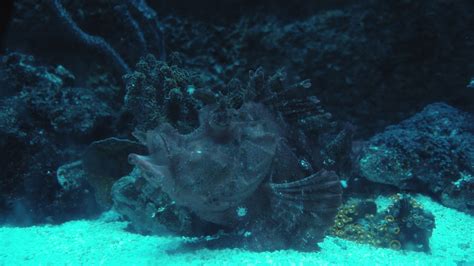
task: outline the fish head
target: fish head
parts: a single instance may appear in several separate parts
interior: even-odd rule
[[[280,137],[274,125],[266,119],[265,112],[256,105],[244,105],[230,116],[227,124],[228,128],[216,127],[212,119],[215,115],[212,108],[201,110],[201,126],[190,134],[182,135],[170,125],[167,124],[146,133],[146,141],[150,154],[146,156],[134,154],[130,155],[130,162],[141,168],[148,180],[154,184],[159,184],[161,188],[177,204],[188,208],[205,220],[220,224],[228,224],[234,222],[227,214],[232,212],[254,193],[270,172],[273,160]],[[222,132],[226,133],[224,142]]]

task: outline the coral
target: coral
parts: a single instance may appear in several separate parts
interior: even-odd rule
[[[391,240],[388,246],[389,246],[389,248],[396,250],[400,250],[401,248],[401,244],[399,240],[393,239],[395,240]]]
[[[127,26],[130,31],[133,32],[140,46],[140,50],[145,54],[149,53],[149,47],[155,46],[159,48],[158,56],[164,60],[165,56],[162,34],[158,25],[156,12],[143,0],[126,0],[118,3],[113,7]],[[90,34],[82,30],[63,6],[60,0],[49,0],[52,8],[56,14],[61,20],[69,31],[81,42],[86,45],[94,48],[100,51],[110,58],[114,63],[122,74],[130,73],[130,68],[126,61],[122,57],[104,38]],[[145,37],[145,32],[151,33],[151,38],[148,43]],[[146,30],[142,29],[146,26]]]
[[[203,87],[203,82],[199,75],[181,68],[175,65],[171,66],[164,62],[157,60],[153,55],[149,55],[141,59],[136,67],[135,71],[125,76],[126,88],[126,94],[124,98],[124,105],[123,112],[132,116],[135,127],[141,130],[152,129],[165,122],[171,123],[175,127],[181,132],[188,132],[197,127],[197,116],[198,110],[205,104],[215,102],[215,95],[208,89]]]
[[[390,248],[396,250],[411,250],[428,252],[430,250],[429,241],[434,225],[434,218],[432,214],[425,211],[419,203],[409,196],[395,194],[392,198],[392,204],[385,210],[378,212],[374,201],[353,199],[344,204],[336,216],[335,223],[330,230],[330,234],[335,236],[354,241],[373,245],[379,247]]]
[[[89,46],[91,46],[101,51],[111,58],[113,62],[117,65],[121,72],[125,73],[129,72],[129,67],[118,53],[102,38],[97,36],[91,35],[83,31],[73,20],[69,14],[64,8],[59,0],[52,0],[51,2],[54,10],[58,16],[65,24],[68,28],[80,41]]]

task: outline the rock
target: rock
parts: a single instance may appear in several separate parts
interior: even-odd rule
[[[58,183],[61,187],[58,194],[58,199],[59,201],[68,203],[67,208],[76,210],[77,214],[70,218],[80,217],[86,215],[86,216],[97,215],[100,209],[93,195],[93,189],[88,183],[86,179],[86,174],[83,168],[83,165],[81,161],[75,161],[70,163],[60,166],[56,172],[56,176]]]
[[[81,144],[109,132],[113,116],[111,108],[100,102],[91,89],[73,87],[74,77],[67,69],[61,66],[52,66],[38,63],[33,56],[11,52],[0,58],[0,83],[3,87],[0,97],[0,148],[4,151],[0,156],[1,161],[0,186],[0,222],[10,222],[23,225],[40,222],[60,222],[73,217],[88,217],[94,214],[94,202],[86,203],[90,198],[84,190],[75,190],[76,183],[66,184],[64,168],[60,168],[62,176],[58,181],[56,171],[62,164],[76,160],[82,148]]]
[[[388,127],[385,131],[372,137],[365,145],[362,150],[358,165],[361,175],[371,181],[395,186],[399,188],[435,195],[441,198],[443,203],[449,206],[468,213],[474,213],[474,193],[472,189],[474,170],[474,117],[467,113],[463,112],[443,103],[436,103],[427,106],[419,113],[397,125]]]
[[[114,117],[113,110],[99,99],[93,91],[87,88],[74,87],[74,75],[61,65],[55,67],[40,64],[31,56],[19,53],[11,53],[1,58],[0,64],[0,81],[5,87],[0,96],[12,96],[9,100],[17,103],[23,112],[23,120],[34,122],[36,127],[51,127],[48,131],[60,135],[62,140],[65,134],[69,137],[92,139],[98,134],[104,134],[111,131],[112,122]]]
[[[452,183],[442,192],[441,197],[441,202],[446,206],[453,208],[472,214],[474,214],[474,178],[472,175],[468,175],[462,174],[461,178],[456,181]]]
[[[94,189],[97,202],[105,209],[112,207],[111,188],[115,181],[128,174],[133,168],[128,162],[128,155],[131,153],[142,152],[147,151],[145,147],[139,143],[125,139],[111,138],[107,138],[107,139],[96,141],[89,145],[86,149],[82,157],[82,162],[86,176],[86,180],[91,184]]]
[[[71,191],[80,189],[86,183],[84,170],[82,168],[82,161],[76,161],[74,162],[60,166],[56,172],[57,180],[59,184],[63,189],[65,191]]]
[[[277,17],[268,4],[263,10],[250,10],[232,21],[226,13],[219,27],[205,19],[196,19],[196,10],[192,8],[193,16],[169,16],[162,18],[167,44],[170,50],[181,52],[189,56],[184,61],[191,68],[207,71],[209,76],[226,81],[235,77],[242,78],[250,67],[261,66],[270,71],[274,71],[276,67],[285,66],[289,78],[309,78],[313,84],[314,91],[327,110],[339,120],[349,121],[358,127],[357,136],[366,138],[390,124],[397,123],[427,105],[441,99],[457,107],[472,111],[474,107],[473,91],[464,87],[474,72],[472,43],[474,23],[472,2],[436,0],[406,1],[389,0],[382,2],[370,0],[352,2],[334,9],[308,12],[312,2],[298,3],[292,2],[292,8],[302,7],[305,12],[299,12],[297,18],[289,18],[288,8],[284,9],[287,22]],[[167,6],[180,5],[174,1]],[[257,0],[251,3],[258,5]]]

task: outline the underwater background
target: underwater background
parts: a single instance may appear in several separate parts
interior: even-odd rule
[[[0,6],[0,219],[0,265],[448,265],[474,265],[474,69],[474,2],[469,0],[396,0],[334,1],[228,0],[177,1],[154,0],[81,1],[65,0],[2,0]]]

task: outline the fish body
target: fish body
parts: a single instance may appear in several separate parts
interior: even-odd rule
[[[182,135],[170,125],[166,124],[144,134],[140,137],[148,147],[150,155],[146,156],[133,154],[129,156],[130,162],[140,168],[149,182],[156,183],[177,204],[188,208],[203,220],[231,228],[238,228],[256,222],[265,226],[278,228],[289,233],[296,228],[299,219],[310,219],[320,226],[323,231],[330,225],[341,200],[341,191],[339,179],[333,172],[322,171],[306,176],[298,159],[287,142],[285,131],[274,115],[261,104],[251,102],[243,104],[238,110],[233,109],[221,110],[212,106],[203,108],[200,113],[200,127],[190,134]]]

